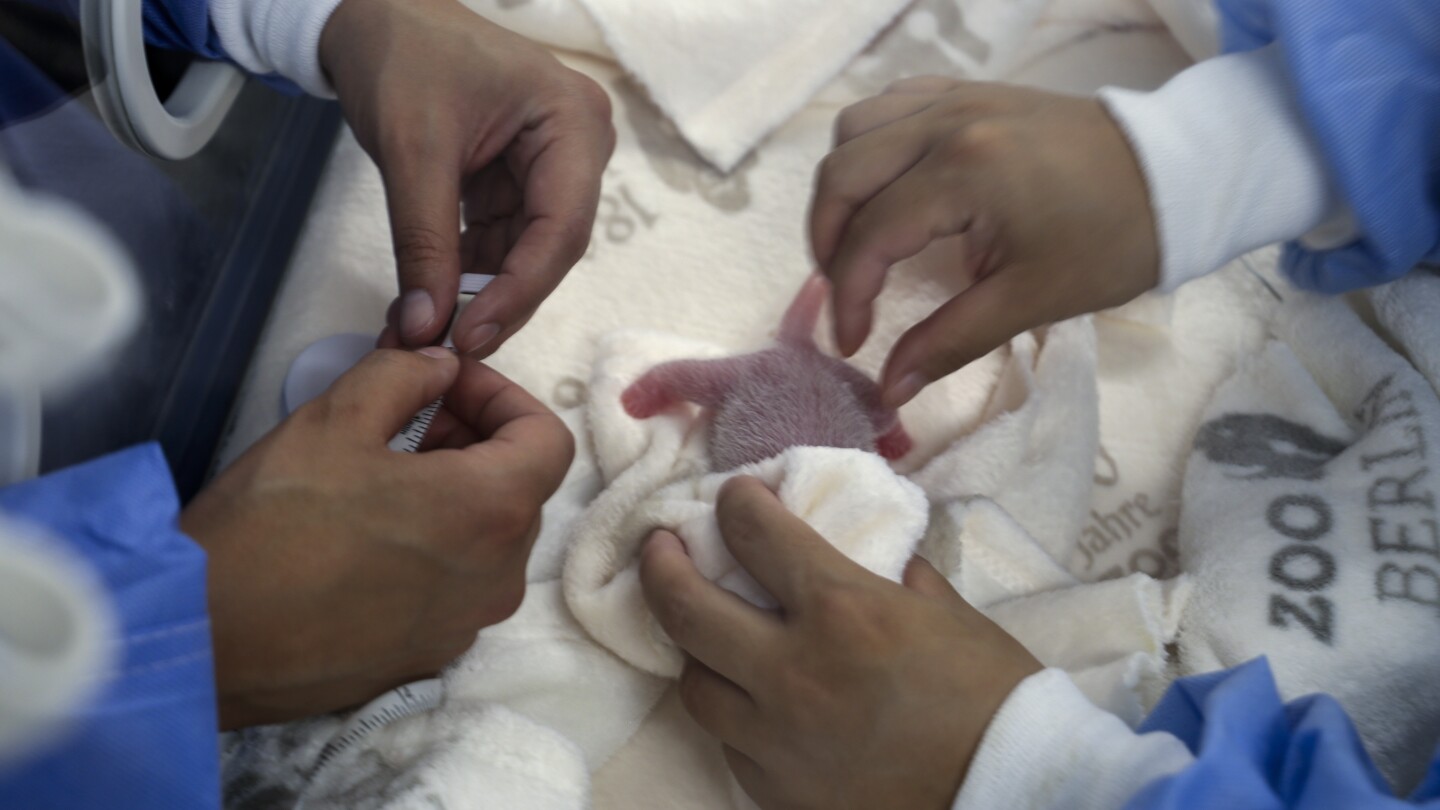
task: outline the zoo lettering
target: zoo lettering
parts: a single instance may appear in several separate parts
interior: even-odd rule
[[[1157,505],[1153,509],[1148,493],[1140,492],[1121,502],[1113,511],[1104,513],[1094,510],[1090,512],[1091,522],[1082,531],[1078,549],[1085,557],[1084,572],[1093,569],[1098,556],[1114,546],[1129,542],[1138,535],[1144,536],[1148,524],[1165,518],[1165,511]],[[1159,534],[1158,549],[1142,546],[1131,553],[1128,560],[1128,573],[1142,572],[1160,580],[1179,574],[1178,530],[1173,526]],[[1121,477],[1118,465],[1102,443],[1098,448],[1097,465],[1093,480],[1096,487],[1113,488],[1120,483]],[[1099,581],[1124,577],[1127,572],[1124,562],[1099,572],[1094,579]]]
[[[1440,561],[1440,530],[1435,519],[1434,494],[1420,484],[1427,475],[1425,438],[1410,392],[1393,389],[1393,378],[1386,377],[1365,397],[1355,415],[1370,431],[1387,426],[1402,440],[1385,451],[1359,456],[1361,471],[1374,474],[1366,493],[1369,540],[1373,551],[1387,556],[1375,573],[1375,597],[1382,602],[1398,600],[1421,604],[1440,611],[1440,568],[1430,562],[1407,564],[1417,553]],[[1294,542],[1279,549],[1271,558],[1268,578],[1288,591],[1270,596],[1268,621],[1273,627],[1303,627],[1317,640],[1330,646],[1334,640],[1334,604],[1324,593],[1335,580],[1336,564],[1332,553],[1318,543],[1334,529],[1334,515],[1328,503],[1314,494],[1290,494],[1277,497],[1267,506],[1266,521],[1272,530]]]

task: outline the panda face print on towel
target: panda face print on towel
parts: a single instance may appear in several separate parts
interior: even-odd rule
[[[722,472],[767,459],[795,446],[850,448],[876,452],[888,459],[901,458],[912,446],[894,410],[882,407],[877,383],[840,359],[823,354],[812,337],[829,286],[823,278],[813,275],[802,287],[783,318],[777,346],[753,354],[714,360],[682,360],[659,365],[638,379],[621,396],[626,412],[637,419],[645,419],[684,401],[700,405],[712,414],[709,439],[711,469]]]

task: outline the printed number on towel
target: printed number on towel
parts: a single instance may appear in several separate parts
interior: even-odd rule
[[[1335,581],[1336,565],[1333,555],[1326,548],[1313,544],[1328,535],[1333,527],[1333,515],[1328,504],[1316,495],[1291,495],[1276,497],[1268,506],[1266,517],[1269,527],[1284,538],[1294,541],[1275,552],[1269,563],[1269,580],[1286,588],[1287,593],[1271,593],[1268,620],[1271,626],[1283,628],[1303,628],[1317,640],[1327,645],[1333,645],[1333,604],[1329,598],[1319,594]]]
[[[637,201],[629,186],[623,183],[601,194],[595,222],[595,228],[585,258],[592,259],[596,256],[601,240],[610,245],[622,245],[627,243],[641,231],[654,228],[660,216],[649,211]]]

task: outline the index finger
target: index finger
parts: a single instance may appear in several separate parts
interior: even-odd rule
[[[866,202],[848,223],[826,273],[833,283],[834,315],[841,351],[852,353],[858,349],[870,327],[873,307],[893,266],[920,253],[937,240],[974,230],[979,216],[965,189],[950,188],[937,180],[936,160],[922,161]],[[994,230],[986,226],[985,234]],[[976,250],[982,257],[985,250]]]
[[[789,511],[774,493],[755,477],[739,476],[730,480],[722,487],[717,504],[717,518],[724,541],[738,563],[789,612],[800,610],[807,598],[820,585],[851,576],[865,569],[846,557],[800,518]]]
[[[808,218],[810,242],[817,262],[831,282],[837,344],[842,354],[849,356],[859,349],[870,331],[870,305],[883,287],[888,264],[867,275],[855,273],[846,263],[845,246],[854,240],[853,232],[865,222],[862,214],[881,195],[895,196],[891,189],[910,175],[926,155],[928,133],[922,119],[912,116],[874,130],[838,146],[823,161],[816,174]]]
[[[454,333],[467,336],[481,325],[493,324],[499,327],[499,335],[480,346],[458,345],[460,351],[492,353],[520,328],[586,252],[600,199],[601,177],[614,145],[614,133],[607,119],[581,114],[568,121],[548,121],[541,125],[554,131],[521,136],[540,139],[538,145],[523,144],[516,161],[524,177],[524,228],[505,257],[494,281],[461,313]]]

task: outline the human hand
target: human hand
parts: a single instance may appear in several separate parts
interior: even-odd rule
[[[586,250],[599,200],[601,175],[615,143],[609,98],[595,82],[563,65],[541,47],[490,22],[452,0],[343,0],[321,33],[321,60],[357,139],[378,164],[385,184],[401,291],[387,317],[390,330],[380,344],[422,346],[441,338],[453,311],[461,272],[498,276],[459,317],[453,332],[457,348],[478,358],[489,355],[524,325]]]
[[[756,478],[734,478],[723,487],[716,510],[720,528],[732,555],[781,604],[779,614],[760,610],[704,578],[689,559],[680,540],[668,532],[655,532],[643,551],[641,575],[646,597],[665,631],[691,657],[680,682],[683,703],[699,725],[724,743],[724,754],[738,782],[763,809],[782,810],[898,807],[918,809],[950,807],[988,722],[1015,686],[1042,667],[1019,643],[967,604],[931,566],[917,559],[907,569],[904,587],[879,577],[848,559],[794,515]]]
[[[471,646],[479,629],[503,620],[517,609],[525,589],[525,567],[544,501],[558,488],[573,455],[573,440],[562,422],[529,394],[494,371],[436,347],[415,353],[384,349],[368,356],[317,399],[305,405],[216,479],[182,514],[181,528],[207,550],[209,599],[221,723],[224,729],[283,721],[355,705],[396,686],[435,672]],[[386,444],[414,413],[443,394],[445,399],[416,455],[391,451]]]
[[[836,123],[836,147],[819,168],[809,222],[812,245],[821,268],[832,279],[837,343],[847,356],[857,351],[870,333],[873,304],[892,265],[947,237],[962,235],[954,271],[969,287],[905,333],[891,350],[882,378],[886,406],[899,407],[928,385],[991,351],[1027,329],[1121,304],[1152,288],[1158,281],[1159,257],[1155,225],[1144,177],[1126,138],[1098,101],[1009,86],[922,77],[897,82],[883,94],[845,109]]]

